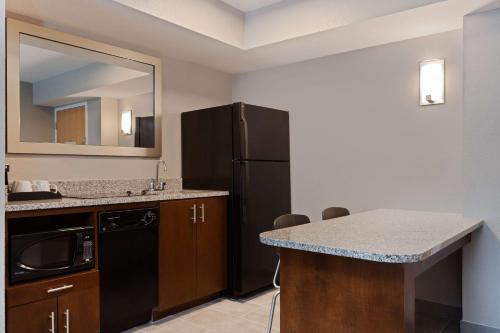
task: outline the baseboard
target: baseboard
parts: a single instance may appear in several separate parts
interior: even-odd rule
[[[462,320],[460,324],[460,332],[463,333],[500,333],[500,329],[482,325],[465,321]]]
[[[153,309],[152,313],[152,317],[153,321],[160,320],[164,318],[192,308],[196,307],[217,299],[222,296],[222,292],[221,292],[203,297],[187,303],[182,304],[166,309],[161,309],[157,308]]]
[[[415,303],[415,309],[416,313],[424,314],[424,315],[455,321],[460,321],[462,318],[462,308],[428,301],[424,300],[417,299]]]

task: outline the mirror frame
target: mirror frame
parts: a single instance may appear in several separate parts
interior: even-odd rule
[[[6,64],[7,120],[6,124],[7,140],[7,153],[65,155],[121,156],[126,157],[161,157],[162,132],[161,127],[162,101],[162,78],[161,59],[133,51],[95,41],[9,18],[7,18],[7,38],[6,47],[7,59]],[[155,128],[155,147],[151,148],[89,145],[72,145],[57,143],[46,143],[22,142],[20,138],[20,34],[25,34],[98,52],[143,63],[154,66],[154,106]]]

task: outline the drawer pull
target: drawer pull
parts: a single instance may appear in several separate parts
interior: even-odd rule
[[[51,312],[50,316],[49,314],[49,317],[51,321],[51,327],[48,331],[52,333],[55,333],[55,316],[54,312]]]
[[[191,208],[192,212],[193,211],[191,219],[194,225],[195,224],[196,224],[197,217],[197,213],[196,204],[194,204]]]
[[[65,322],[64,328],[66,329],[66,333],[70,333],[70,320],[69,315],[70,317],[69,310],[70,309],[66,309],[64,312]]]
[[[52,293],[65,290],[70,289],[74,287],[71,283],[70,285],[64,285],[59,287],[51,288],[47,290],[47,293]]]
[[[200,219],[202,223],[205,222],[205,204],[201,204],[200,207],[201,214]]]

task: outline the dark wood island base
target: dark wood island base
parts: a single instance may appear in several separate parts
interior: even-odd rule
[[[462,248],[471,239],[469,234],[419,263],[392,263],[378,262],[284,248],[280,248],[281,266],[281,309],[280,332],[285,333],[373,333],[377,332],[390,333],[415,333],[415,278],[434,264]]]

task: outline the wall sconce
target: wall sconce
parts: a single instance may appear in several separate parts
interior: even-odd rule
[[[445,80],[444,59],[436,59],[432,60],[428,60],[420,62],[420,105],[422,106],[439,104],[443,104],[445,101]]]
[[[132,112],[133,111],[130,110],[122,112],[121,117],[121,134],[124,135],[131,135],[132,133]]]

